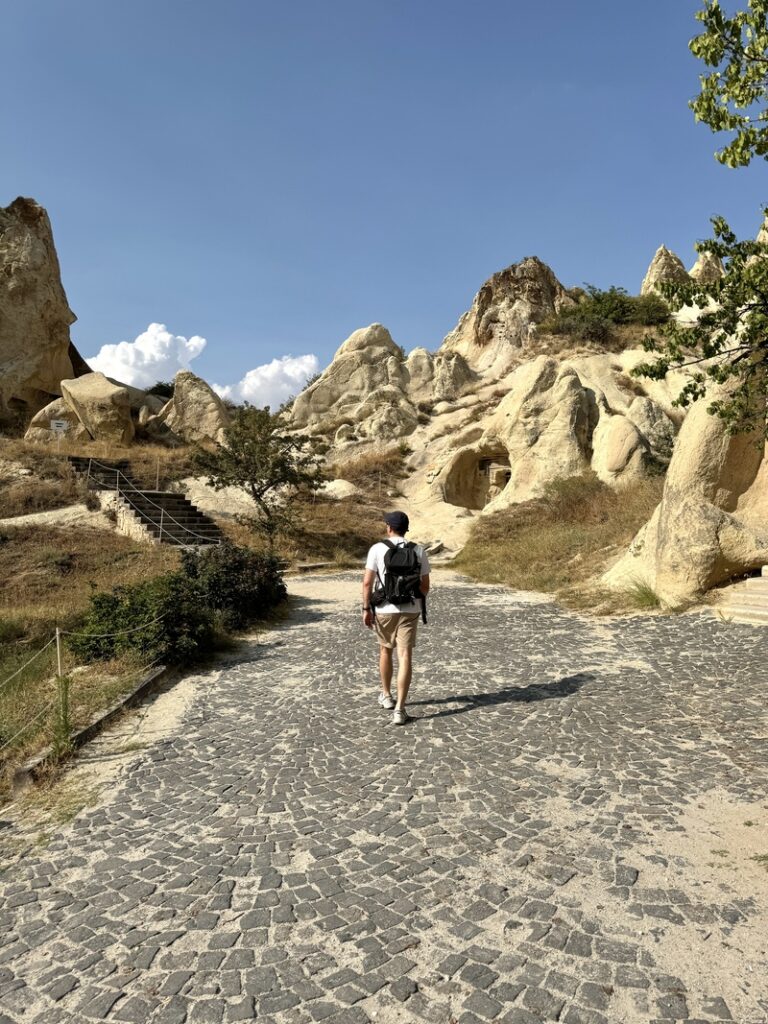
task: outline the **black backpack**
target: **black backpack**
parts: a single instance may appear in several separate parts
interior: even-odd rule
[[[389,548],[384,557],[385,576],[372,595],[371,602],[372,607],[386,603],[397,605],[408,604],[414,601],[420,601],[422,606],[422,619],[426,624],[426,600],[420,591],[421,563],[414,542],[407,542],[397,545],[388,540],[382,542]]]

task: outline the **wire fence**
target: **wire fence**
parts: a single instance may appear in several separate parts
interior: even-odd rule
[[[114,489],[118,500],[122,499],[137,513],[140,519],[147,522],[158,529],[160,542],[164,541],[181,546],[186,546],[184,540],[174,535],[175,530],[181,530],[187,537],[192,537],[207,544],[220,544],[220,538],[199,533],[181,522],[166,509],[151,499],[146,491],[141,489],[117,467],[106,465],[92,458],[88,460],[87,480],[93,479],[99,483],[105,483],[98,475],[92,472],[94,466],[103,472],[114,476],[115,482]],[[160,513],[159,521],[148,512],[146,508],[142,508],[129,496],[131,493],[141,495],[142,502],[149,505]]]
[[[67,636],[97,640],[117,637],[135,633],[148,629],[162,621],[167,616],[163,614],[139,626],[113,632],[99,634],[66,630],[56,627],[53,636],[21,666],[0,682],[0,695],[15,680],[19,680],[27,669],[41,658],[43,654],[55,645],[56,653],[56,670],[55,679],[57,690],[57,696],[46,704],[30,718],[9,738],[0,744],[0,754],[12,746],[36,724],[52,711],[56,712],[52,737],[55,753],[60,756],[70,749],[71,726],[70,711],[71,705],[70,688],[71,682],[69,677],[64,671],[62,637]]]

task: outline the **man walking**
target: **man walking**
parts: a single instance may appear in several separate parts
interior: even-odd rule
[[[430,567],[428,558],[421,545],[411,544],[404,539],[409,527],[409,518],[403,511],[386,513],[384,518],[387,540],[372,545],[367,556],[362,589],[362,609],[364,626],[375,630],[379,646],[379,662],[381,682],[380,706],[393,712],[393,725],[404,725],[408,719],[405,706],[412,678],[412,653],[415,645],[418,619],[424,608],[424,602],[430,586]],[[397,701],[392,698],[393,652],[396,646],[398,654]],[[375,581],[379,584],[374,592]]]

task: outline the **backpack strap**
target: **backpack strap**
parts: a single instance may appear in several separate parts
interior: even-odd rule
[[[389,550],[394,550],[398,547],[387,539],[383,539],[380,543],[384,544]],[[380,584],[383,588],[384,583],[379,573],[377,567],[376,574]]]

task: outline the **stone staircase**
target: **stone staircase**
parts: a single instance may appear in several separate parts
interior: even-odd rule
[[[747,623],[768,625],[768,566],[764,566],[761,571],[761,575],[749,578],[731,588],[726,599],[715,609],[723,618],[733,621]]]
[[[165,543],[180,546],[202,546],[221,543],[223,536],[216,523],[189,501],[184,495],[175,492],[141,489],[130,477],[130,464],[125,460],[115,462],[70,456],[69,461],[76,473],[87,478],[89,488],[107,492],[114,492],[118,531],[137,540],[153,543]]]
[[[89,488],[100,490],[116,490],[117,481],[121,475],[129,479],[130,474],[130,463],[126,460],[121,460],[110,462],[79,456],[69,456],[68,460],[74,471],[79,475],[87,478]]]

